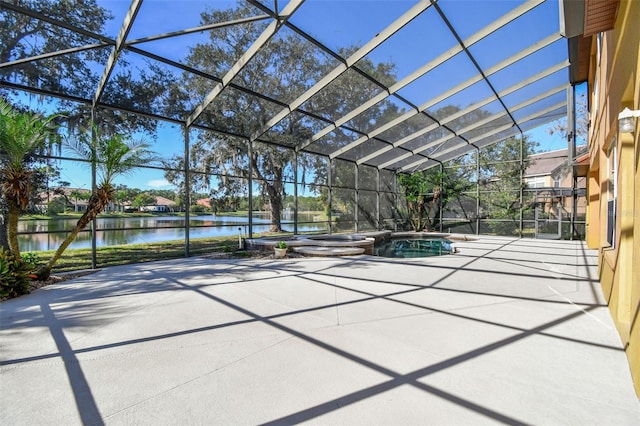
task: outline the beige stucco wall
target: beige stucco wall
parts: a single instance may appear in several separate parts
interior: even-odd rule
[[[595,41],[591,61],[590,83],[591,95],[591,121],[589,141],[591,167],[588,189],[588,215],[587,242],[591,248],[599,248],[599,277],[613,317],[625,347],[637,392],[640,397],[640,277],[640,224],[640,150],[639,146],[640,120],[638,120],[636,133],[619,133],[617,127],[617,115],[625,107],[635,110],[640,109],[640,0],[622,0],[620,5],[614,30],[603,33],[599,58]],[[606,240],[607,222],[607,182],[609,171],[608,150],[613,142],[617,147],[617,175],[616,234],[614,247],[609,247]]]

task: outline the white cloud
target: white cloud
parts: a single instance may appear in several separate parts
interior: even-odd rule
[[[147,186],[155,188],[164,187],[170,186],[170,183],[165,179],[155,179],[147,182]]]

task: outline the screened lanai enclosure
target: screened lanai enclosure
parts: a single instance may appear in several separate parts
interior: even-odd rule
[[[100,217],[77,237],[71,248],[116,246],[167,240],[181,240],[186,254],[194,253],[195,240],[220,235],[247,237],[288,234],[339,233],[413,229],[406,176],[420,176],[423,183],[418,192],[428,218],[422,229],[444,232],[555,238],[581,238],[584,227],[584,197],[576,166],[575,84],[582,81],[572,60],[581,26],[570,19],[581,2],[530,0],[482,1],[474,0],[390,1],[306,0],[186,1],[17,0],[0,2],[0,95],[18,108],[56,117],[62,139],[33,158],[45,175],[28,209],[40,213],[82,212],[100,177],[100,156],[82,156],[67,148],[79,139],[96,142],[111,135],[148,142],[155,158],[115,181],[115,198],[106,211],[121,213],[118,217]],[[549,181],[528,182],[527,173],[543,133],[534,131],[553,122],[563,129],[562,167],[549,171]],[[54,250],[69,230],[64,220],[23,222],[19,231],[22,251]]]

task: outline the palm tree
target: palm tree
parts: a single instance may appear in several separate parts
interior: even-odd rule
[[[84,201],[89,199],[90,198],[90,194],[85,190],[77,189],[73,189],[75,190],[70,191],[69,196],[73,198],[74,202],[74,212],[78,212],[79,210],[78,200]]]
[[[0,189],[6,204],[8,244],[12,255],[19,259],[20,255],[17,234],[19,215],[27,208],[32,190],[34,170],[30,166],[34,159],[34,155],[40,153],[49,143],[60,141],[56,125],[52,122],[59,115],[53,115],[46,117],[36,114],[18,111],[4,99],[0,98]]]
[[[136,168],[148,164],[156,159],[155,153],[149,150],[149,145],[143,142],[126,140],[122,135],[103,138],[97,137],[95,143],[95,149],[93,149],[91,141],[79,138],[67,143],[66,147],[84,160],[88,160],[88,164],[95,164],[97,177],[97,184],[88,201],[87,209],[78,220],[75,226],[58,248],[51,260],[36,273],[40,279],[48,278],[53,267],[67,248],[74,240],[78,234],[82,230],[93,220],[114,200],[116,191],[113,180],[117,177],[133,173]]]

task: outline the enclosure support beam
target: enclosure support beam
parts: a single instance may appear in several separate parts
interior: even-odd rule
[[[439,232],[443,232],[443,202],[442,198],[444,194],[444,174],[443,176],[444,170],[443,163],[440,163],[440,192],[439,207],[438,212],[439,210],[439,218],[438,216],[439,224]]]
[[[97,136],[95,122],[96,124],[96,114],[95,105],[91,109],[91,121],[93,125],[91,127],[91,182],[92,194],[96,194],[97,184],[96,145],[96,140]],[[97,269],[97,234],[96,236],[97,228],[97,218],[94,218],[91,223],[91,264],[92,269]]]
[[[568,165],[571,169],[572,173],[572,203],[570,221],[570,240],[574,240],[574,237],[578,237],[576,228],[577,212],[577,180],[576,171],[573,165],[576,158],[576,108],[575,85],[571,85],[571,87],[567,89],[569,112],[567,115],[568,124],[567,126],[569,130],[567,137],[568,137]]]
[[[305,0],[291,0],[287,6],[282,11],[283,17],[273,21],[267,27],[253,43],[235,63],[223,77],[221,82],[216,84],[214,88],[209,92],[200,105],[197,106],[187,120],[187,125],[194,123],[202,113],[232,81],[262,48],[277,32],[286,21],[302,4]]]
[[[292,154],[294,154],[293,158],[294,178],[294,235],[298,235],[298,184],[297,186],[298,178],[298,154],[294,149]]]
[[[354,118],[379,102],[396,93],[416,80],[463,51],[462,45],[456,45],[433,60],[422,66],[415,71],[396,83],[389,87],[388,91],[382,91],[371,99],[338,119],[336,121],[315,134],[307,141],[300,146],[301,149],[316,141]],[[523,4],[479,31],[465,40],[464,45],[468,48],[496,31],[540,4],[544,0],[534,0]]]
[[[252,179],[254,171],[255,166],[253,162],[253,145],[251,140],[247,138],[247,150],[249,158],[249,166],[247,182],[248,186],[248,227],[249,229],[248,234],[248,238],[253,238],[253,179]]]
[[[71,24],[62,20],[56,19],[31,9],[17,5],[15,1],[0,1],[0,9],[10,10],[17,13],[25,15],[40,21],[46,22],[55,26],[63,28],[72,32],[78,33],[87,37],[88,38],[96,39],[107,44],[112,44],[114,43],[112,39],[106,36],[92,32]]]
[[[418,16],[425,10],[433,4],[429,1],[425,0],[420,0],[419,2],[366,43],[359,49],[341,63],[306,91],[290,103],[287,108],[283,109],[269,120],[262,128],[253,135],[252,139],[257,139],[265,133],[272,127],[290,114],[354,65],[364,57]],[[300,150],[301,146],[296,148]]]
[[[524,183],[524,174],[525,170],[524,163],[524,136],[522,132],[520,135],[520,174],[519,197],[519,237],[522,238],[523,236],[523,207]]]
[[[359,192],[359,165],[354,164],[355,170],[355,184],[354,205],[355,233],[359,232],[359,196],[358,198]]]
[[[394,197],[393,214],[394,231],[396,231],[397,233],[398,227],[398,204],[399,200],[398,187],[399,187],[398,182],[398,177],[397,173],[394,173],[393,188]]]
[[[572,86],[568,86],[566,91],[567,97],[568,112],[567,115],[567,132],[568,154],[568,159],[571,163],[574,160],[576,152],[576,140],[575,136],[576,128],[576,120],[575,97],[575,85],[570,85]]]
[[[453,35],[463,47],[464,51],[475,67],[479,74],[496,97],[497,100],[508,114],[514,126],[516,126],[521,133],[522,131],[518,122],[503,100],[498,93],[492,82],[488,79],[488,75],[477,61],[475,57],[470,51],[467,46],[464,46],[464,42],[460,37],[458,32],[438,4],[434,4],[434,6]]]
[[[496,142],[500,142],[517,133],[517,131],[509,135],[499,135],[504,131],[511,129],[512,128],[517,129],[520,127],[515,127],[510,123],[493,129],[482,135],[470,139],[466,142],[463,141],[440,152],[439,151],[440,161],[447,161],[443,156],[448,153],[453,152],[469,145],[479,144],[484,147]],[[550,121],[554,118],[552,117],[546,117],[547,114],[566,105],[564,101],[529,115],[520,120],[524,122],[540,118]],[[429,158],[425,159],[422,159],[410,164],[403,166],[400,171],[414,170],[421,164],[429,161]],[[492,142],[486,143],[487,138],[493,136],[498,134],[498,138]]]
[[[476,235],[479,235],[480,227],[480,149],[476,146],[476,229],[475,231]]]
[[[0,69],[13,67],[19,65],[46,59],[54,58],[75,53],[101,48],[107,46],[107,44],[91,44],[82,46],[66,49],[54,52],[50,52],[25,58],[21,58],[0,64]]]
[[[125,46],[126,39],[130,31],[136,16],[142,4],[142,0],[133,0],[127,13],[124,19],[123,24],[117,36],[115,45],[109,57],[101,78],[93,98],[93,105],[95,106],[99,101],[101,96],[114,68],[122,50]]]
[[[332,164],[334,160],[329,159],[328,165],[327,178],[328,187],[327,191],[328,195],[327,197],[328,211],[328,233],[332,235],[332,176]]]
[[[568,61],[564,61],[518,83],[513,85],[499,93],[502,98],[512,93],[549,76],[569,66]],[[439,125],[434,123],[407,136],[387,146],[359,159],[357,163],[362,163],[373,159],[394,148],[397,148],[437,128]],[[494,101],[495,96],[490,96],[482,100],[440,120],[440,125],[447,124],[457,119],[470,112],[480,108]],[[415,153],[422,151],[434,146],[434,142],[421,146],[420,151],[416,150],[399,156],[394,160],[377,167],[383,168],[401,160],[407,158]],[[563,90],[567,86],[563,85],[553,90]],[[465,129],[466,132],[471,129]],[[461,130],[456,133],[462,133]]]
[[[498,72],[561,39],[561,35],[553,34],[534,44],[528,48],[516,54],[461,83],[436,97],[421,105],[392,120],[377,128],[370,131],[365,135],[333,152],[329,155],[333,158],[338,156],[373,138],[407,120],[414,116],[427,111],[431,107],[452,96],[483,80],[488,81],[488,77]],[[494,91],[493,99],[502,102],[502,98],[498,92]],[[442,126],[442,123],[434,123],[430,127],[437,128]],[[450,132],[455,133],[455,136],[461,137],[457,131],[447,128]],[[404,140],[405,143],[409,141]]]
[[[224,22],[217,22],[210,24],[200,26],[177,31],[170,32],[127,41],[127,46],[155,41],[173,37],[181,36],[196,33],[203,33],[206,31],[242,24],[270,19],[269,15],[258,15]]]
[[[381,186],[380,177],[380,171],[379,169],[375,169],[376,173],[376,230],[380,230],[382,229],[381,225],[380,202],[380,184]]]
[[[574,240],[574,238],[580,239],[576,225],[577,219],[577,207],[578,191],[577,184],[578,178],[574,171],[572,174],[572,202],[571,223],[571,227],[570,240]]]
[[[189,135],[190,131],[190,127],[186,125],[183,125],[184,151],[184,163],[185,195],[185,257],[190,257],[190,210],[191,200],[190,177],[190,158],[189,153],[190,139]]]

